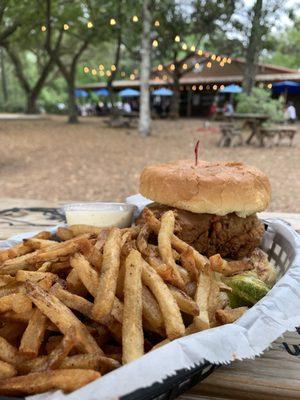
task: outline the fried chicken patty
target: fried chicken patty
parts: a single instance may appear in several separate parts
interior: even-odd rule
[[[208,214],[198,214],[154,203],[148,206],[158,219],[167,210],[173,210],[175,215],[175,233],[178,237],[192,246],[202,254],[208,257],[217,253],[224,257],[232,259],[239,259],[249,256],[255,248],[259,246],[264,232],[264,228],[263,223],[259,220],[255,214],[244,218],[239,217],[234,213],[223,216]],[[143,211],[138,219],[137,223],[143,223]]]

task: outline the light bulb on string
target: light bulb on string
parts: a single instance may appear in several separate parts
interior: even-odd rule
[[[101,77],[105,76],[105,73],[102,69],[101,71],[100,69],[99,74]]]
[[[44,32],[48,29],[47,28],[44,24],[42,27],[41,25],[41,31]]]
[[[200,63],[196,63],[195,66],[196,69],[200,69]]]
[[[213,85],[213,90],[215,90],[216,91],[218,87],[216,86],[218,85]]]
[[[212,63],[210,62],[209,62],[206,64],[207,68],[211,68],[212,67]]]
[[[68,24],[66,22],[63,26],[63,28],[65,31],[69,29],[70,28]]]
[[[105,69],[103,64],[99,64],[99,67],[98,65],[99,70],[104,70]]]
[[[185,71],[188,67],[188,66],[185,62],[182,66],[182,67]]]
[[[139,20],[138,16],[136,15],[135,14],[132,18],[133,23],[134,22],[138,22]]]
[[[113,63],[113,65],[111,65],[111,71],[116,71],[116,67]]]
[[[112,26],[116,25],[116,19],[112,18],[111,18],[109,24],[110,22],[111,27]]]
[[[187,44],[183,43],[185,44],[182,44],[182,50],[187,50],[188,47]]]
[[[160,25],[160,23],[157,19],[154,23],[155,28],[156,27],[159,27]]]
[[[195,85],[193,85],[192,88],[193,91],[196,91],[197,90],[197,86]]]
[[[156,39],[154,41],[153,39],[152,46],[153,47],[155,48],[158,47],[158,42]]]
[[[219,56],[217,56],[216,59],[217,62],[220,62],[221,61],[221,57]]]
[[[130,80],[134,80],[135,79],[135,75],[133,74],[134,73],[130,74]]]
[[[195,52],[196,48],[193,44],[190,48],[191,51],[194,52]]]
[[[197,54],[200,56],[203,55],[203,51],[202,50],[198,50]]]
[[[112,74],[110,70],[107,70],[105,73],[107,77],[110,77]]]
[[[174,41],[176,42],[180,42],[180,36],[178,35],[176,35]]]
[[[213,61],[216,60],[216,55],[214,53],[211,57],[211,58]]]
[[[231,58],[228,58],[227,61],[228,64],[231,64],[232,61]]]
[[[92,75],[95,75],[93,76],[97,75],[97,70],[93,68],[91,72],[92,72]]]
[[[174,71],[175,69],[175,65],[173,64],[170,65],[170,70]]]
[[[163,69],[163,65],[161,64],[159,65],[158,65],[157,69],[158,71],[162,71]]]
[[[83,69],[84,73],[88,73],[90,71],[89,67],[85,66]]]
[[[87,28],[89,29],[93,28],[93,24],[90,20],[87,24]]]
[[[199,85],[199,89],[200,91],[203,90],[203,85]]]

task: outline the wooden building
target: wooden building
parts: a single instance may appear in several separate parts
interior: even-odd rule
[[[211,60],[211,53],[210,58],[206,59],[206,63],[200,63],[200,57],[193,56],[187,61],[188,71],[180,80],[180,114],[183,116],[206,116],[211,104],[219,94],[220,88],[230,84],[242,84],[245,65],[244,59],[240,58],[227,59],[226,63],[221,63],[216,60]],[[278,66],[259,63],[256,78],[257,85],[267,88],[271,90],[273,83],[287,80],[292,81],[300,82],[300,71]],[[172,80],[170,76],[167,72],[170,66],[166,66],[160,71],[156,68],[153,72],[150,83],[151,90],[160,87],[167,87],[172,89]],[[140,83],[139,78],[134,79],[114,81],[113,86],[117,92],[126,87],[139,89]],[[107,85],[103,82],[80,85],[79,88],[87,90],[94,90],[102,88]],[[296,106],[299,117],[300,115],[300,94],[286,97],[288,100],[292,100]]]

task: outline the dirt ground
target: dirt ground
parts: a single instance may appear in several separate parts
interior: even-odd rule
[[[296,137],[293,147],[284,146],[268,148],[250,146],[221,149],[217,147],[219,135],[216,129],[205,129],[203,121],[195,119],[181,119],[177,121],[162,120],[153,122],[152,136],[146,139],[138,136],[136,130],[120,129],[113,129],[106,127],[103,120],[98,118],[82,118],[80,125],[67,125],[65,117],[49,117],[48,119],[33,121],[0,121],[0,197],[12,197],[33,199],[58,200],[110,200],[121,201],[128,195],[137,193],[139,174],[143,167],[149,164],[176,159],[192,158],[195,141],[200,140],[200,158],[207,160],[239,160],[257,166],[269,175],[273,190],[273,197],[270,210],[286,212],[300,212],[300,131]]]

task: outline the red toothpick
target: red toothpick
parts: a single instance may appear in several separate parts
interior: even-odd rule
[[[199,165],[198,164],[198,155],[199,145],[200,141],[198,140],[196,144],[194,149],[195,157],[195,166]]]

